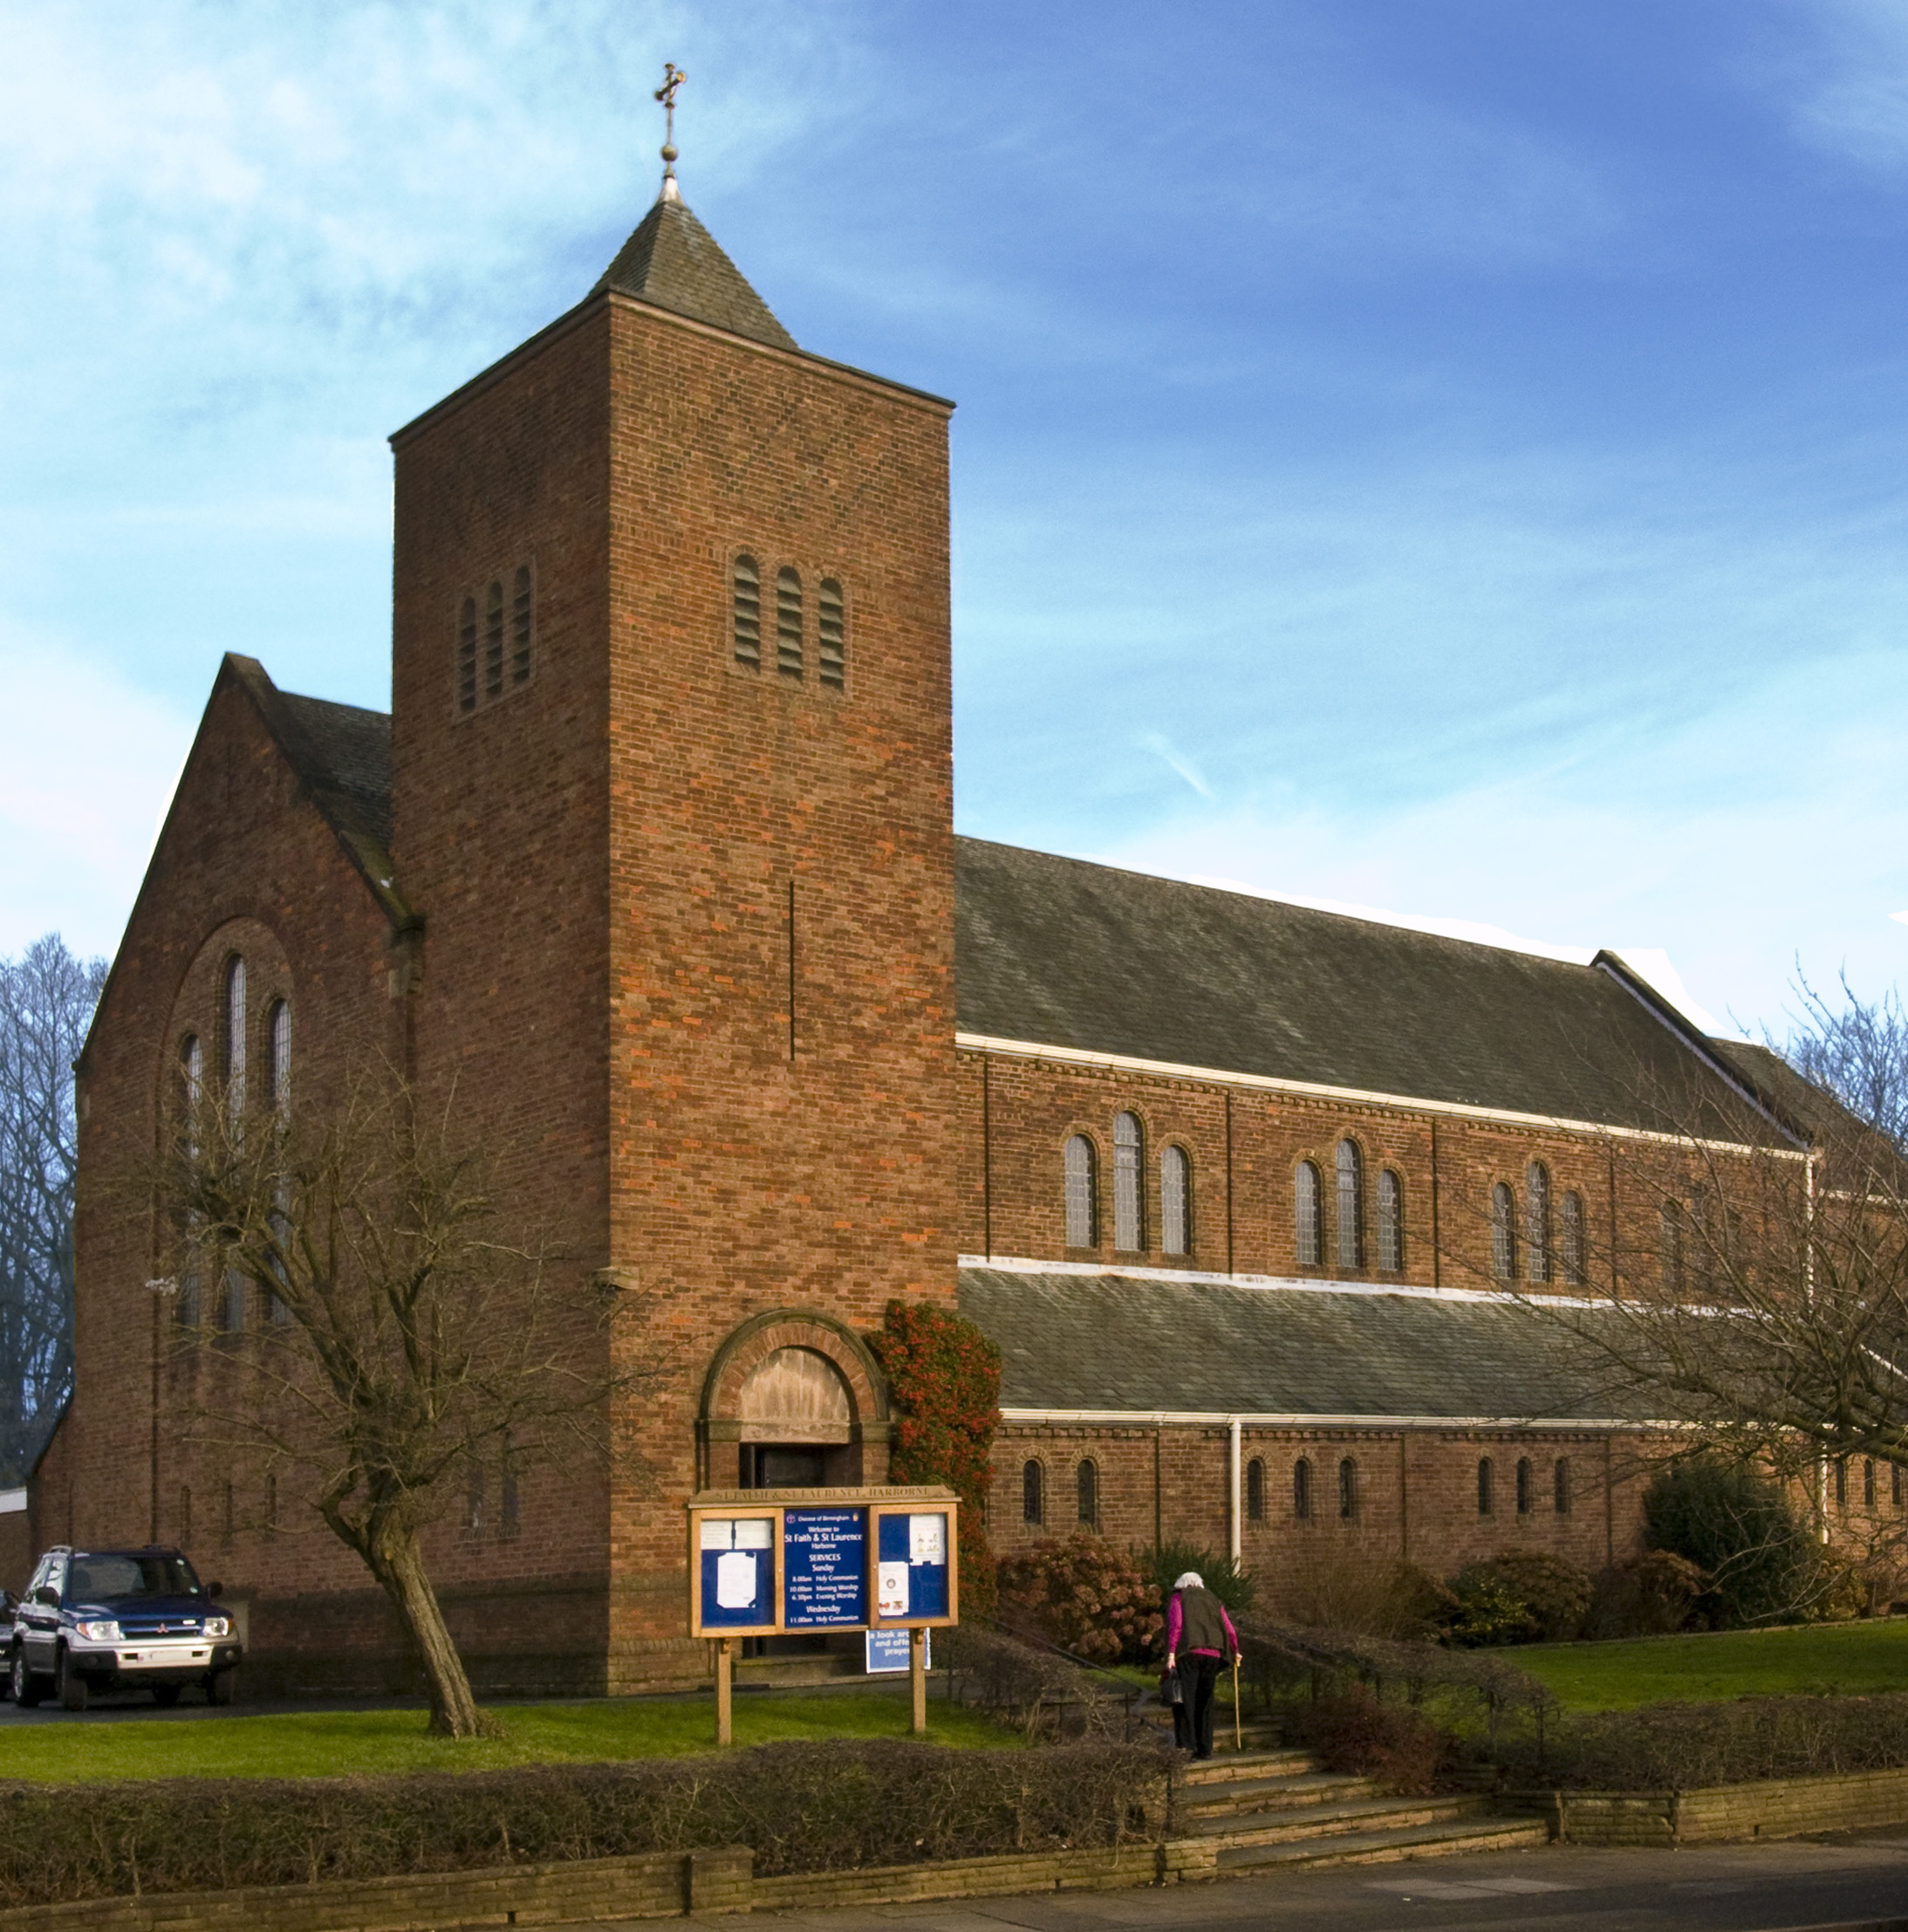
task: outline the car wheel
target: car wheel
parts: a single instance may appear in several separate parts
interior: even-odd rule
[[[207,1679],[206,1687],[208,1704],[217,1706],[229,1705],[233,1702],[235,1672],[229,1668],[212,1673]]]
[[[10,1668],[10,1681],[14,1702],[22,1708],[34,1708],[42,1701],[43,1691],[36,1675],[28,1668],[24,1648],[17,1646],[13,1650]]]
[[[63,1648],[58,1651],[55,1675],[55,1692],[63,1708],[71,1712],[82,1712],[87,1708],[88,1689],[85,1679],[72,1665],[69,1653]]]
[[[153,1687],[153,1693],[155,1702],[160,1708],[169,1709],[177,1705],[181,1696],[181,1687],[176,1684],[162,1684]]]

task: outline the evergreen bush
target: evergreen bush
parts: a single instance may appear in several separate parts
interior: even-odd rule
[[[1816,1547],[1808,1530],[1775,1482],[1747,1464],[1706,1453],[1680,1459],[1658,1472],[1645,1493],[1643,1504],[1651,1547],[1680,1555],[1708,1573],[1706,1611],[1720,1627],[1781,1622],[1802,1615],[1815,1593]]]

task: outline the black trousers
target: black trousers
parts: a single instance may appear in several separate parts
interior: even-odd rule
[[[1214,1694],[1221,1660],[1213,1655],[1184,1652],[1178,1654],[1177,1665],[1183,1689],[1188,1743],[1197,1757],[1208,1758],[1213,1755]]]

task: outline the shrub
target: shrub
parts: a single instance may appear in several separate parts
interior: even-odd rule
[[[528,1768],[502,1772],[308,1780],[172,1780],[75,1786],[11,1785],[0,1809],[0,1902],[9,1906],[191,1889],[275,1885],[751,1845],[759,1874],[826,1870],[1070,1846],[1108,1846],[1164,1823],[1166,1762],[1158,1746],[1094,1744],[1016,1750],[957,1750],[893,1740],[781,1744],[700,1758]]]
[[[1399,1793],[1414,1794],[1429,1792],[1446,1754],[1446,1743],[1439,1730],[1417,1711],[1403,1705],[1384,1703],[1362,1688],[1321,1697],[1299,1706],[1297,1727],[1301,1740],[1316,1752],[1323,1767],[1330,1771],[1371,1777]]]
[[[1467,1566],[1452,1579],[1451,1587],[1455,1607],[1446,1626],[1452,1641],[1467,1647],[1511,1644],[1533,1641],[1541,1631],[1529,1607],[1513,1584],[1487,1561]]]
[[[1140,1548],[1135,1552],[1135,1560],[1162,1607],[1178,1576],[1191,1571],[1199,1574],[1206,1588],[1221,1602],[1235,1620],[1252,1609],[1256,1594],[1256,1584],[1235,1559],[1183,1541],[1173,1541]]]
[[[1457,1607],[1446,1622],[1452,1641],[1467,1645],[1564,1640],[1578,1634],[1593,1591],[1589,1574],[1568,1560],[1543,1552],[1513,1550],[1466,1566],[1451,1580],[1450,1590]]]
[[[1723,1626],[1775,1622],[1797,1615],[1810,1599],[1816,1567],[1816,1548],[1807,1529],[1775,1483],[1747,1464],[1706,1453],[1681,1459],[1658,1472],[1645,1492],[1644,1508],[1651,1546],[1684,1557],[1707,1572],[1713,1620]]]
[[[1000,1613],[1003,1622],[1031,1629],[1076,1655],[1098,1662],[1139,1661],[1159,1653],[1165,1621],[1153,1594],[1131,1559],[1103,1538],[1082,1531],[1062,1538],[1046,1539],[1002,1561],[1000,1566]]]
[[[1403,1641],[1423,1637],[1441,1627],[1455,1608],[1446,1586],[1414,1565],[1349,1546],[1330,1545],[1298,1559],[1282,1577],[1276,1593],[1278,1610],[1288,1622],[1302,1627]]]
[[[1667,1551],[1651,1551],[1635,1564],[1606,1569],[1597,1579],[1581,1634],[1597,1640],[1672,1634],[1687,1626],[1709,1583],[1706,1573],[1688,1559]]]
[[[1125,1735],[1125,1704],[1092,1675],[1052,1649],[1033,1648],[1004,1633],[977,1624],[965,1624],[940,1632],[936,1653],[955,1675],[961,1700],[1021,1728],[1028,1737]]]

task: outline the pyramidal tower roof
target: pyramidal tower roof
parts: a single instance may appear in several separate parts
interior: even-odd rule
[[[679,195],[672,168],[664,181],[662,194],[618,253],[592,293],[611,289],[749,339],[791,351],[798,346]]]

